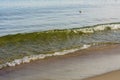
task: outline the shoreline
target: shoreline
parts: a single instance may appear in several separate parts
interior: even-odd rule
[[[91,65],[89,62],[90,60],[94,60],[90,62],[92,62],[98,58],[101,57],[111,55],[113,56],[113,52],[117,51],[116,52],[116,56],[120,50],[119,51],[120,45],[118,44],[114,44],[116,45],[106,45],[91,47],[84,50],[80,50],[75,52],[74,53],[60,56],[49,57],[42,60],[33,61],[33,62],[27,64],[23,64],[15,67],[11,67],[5,68],[1,70],[0,71],[0,79],[3,80],[19,80],[23,79],[28,80],[60,80],[72,80],[74,79],[81,80],[88,77],[90,77],[92,76],[89,72],[90,75],[86,75],[87,72],[85,72],[85,74],[79,74],[80,71],[84,73],[84,69],[85,70],[87,69],[91,69],[86,65]],[[105,73],[104,71],[100,73],[101,74]],[[93,76],[98,75],[99,74],[94,74]],[[86,69],[84,68],[86,67]],[[92,65],[93,66],[93,63]],[[71,77],[68,77],[69,76]]]
[[[26,64],[32,62],[30,61],[34,61],[44,59],[48,57],[51,57],[65,55],[71,53],[73,53],[80,50],[86,49],[92,46],[90,45],[83,45],[82,47],[78,48],[65,50],[57,52],[55,52],[51,54],[42,54],[36,55],[26,56],[20,59],[16,59],[10,62],[8,62],[4,64],[0,64],[0,69],[2,69],[8,67],[13,67],[18,66],[22,64]]]
[[[86,47],[85,45],[89,45],[92,46],[100,44],[110,44],[119,43],[120,38],[119,37],[120,32],[117,30],[120,30],[120,24],[118,23],[107,23],[105,24],[101,24],[90,26],[83,27],[79,28],[63,29],[59,30],[60,29],[53,30],[55,29],[41,32],[21,33],[12,35],[8,35],[1,37],[0,38],[0,50],[1,54],[0,59],[0,69],[9,66],[14,66],[19,65],[24,63],[28,63],[32,60],[42,59],[46,57],[57,55],[61,55],[61,52],[62,51],[63,51],[62,53],[70,52],[72,52],[68,50],[71,49],[82,47],[81,48],[85,46]],[[73,49],[72,51],[73,52]]]

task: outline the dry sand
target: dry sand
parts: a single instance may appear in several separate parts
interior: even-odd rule
[[[119,62],[120,56],[120,45],[108,45],[106,46],[98,46],[89,48],[85,50],[82,50],[75,52],[74,53],[62,56],[50,57],[42,60],[34,61],[28,64],[23,64],[15,67],[11,67],[0,70],[0,80],[81,80],[85,78],[103,74],[114,70],[118,70],[120,67],[120,60]],[[114,77],[108,80],[110,80],[117,80],[117,75],[119,78],[119,74],[120,72],[115,73],[115,74],[109,74],[111,78],[111,75],[113,76],[115,75],[115,77]],[[106,80],[108,79],[102,79],[102,76],[100,76],[100,78],[101,79],[97,79],[99,78],[99,76],[98,77],[98,78],[91,78],[86,80],[90,80]],[[109,77],[105,74],[105,78]]]
[[[94,77],[89,78],[87,79],[83,79],[86,80],[120,80],[120,71],[115,71],[111,72],[101,75]]]

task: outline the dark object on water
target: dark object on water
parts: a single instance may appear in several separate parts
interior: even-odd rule
[[[79,11],[79,13],[82,13],[82,11]]]

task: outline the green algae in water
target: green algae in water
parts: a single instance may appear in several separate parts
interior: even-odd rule
[[[9,35],[1,37],[0,38],[0,64],[12,61],[16,59],[19,59],[24,57],[25,56],[37,55],[42,54],[53,54],[55,52],[61,51],[67,49],[75,48],[81,46],[83,46],[85,44],[102,43],[116,42],[119,43],[120,41],[120,36],[119,38],[120,32],[118,31],[114,31],[110,26],[106,25],[104,25],[105,27],[103,31],[98,30],[97,32],[96,27],[97,26],[89,27],[72,29],[56,30],[52,30],[40,32],[27,33],[21,34]],[[96,25],[99,26],[101,25]],[[115,23],[114,25],[116,25]]]
[[[71,31],[70,32],[65,30],[56,30],[52,31],[38,32],[22,34],[10,35],[5,36],[1,37],[0,38],[0,48],[1,46],[0,51],[0,59],[2,59],[1,63],[3,63],[11,61],[15,59],[18,59],[23,57],[26,56],[41,54],[54,53],[54,52],[62,50],[66,48],[70,48],[74,45],[70,44],[72,39],[73,39],[79,35],[81,34],[82,35],[81,33],[77,33],[77,34]]]

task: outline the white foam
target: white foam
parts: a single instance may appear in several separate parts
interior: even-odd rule
[[[92,45],[82,45],[84,46],[80,49],[85,49],[90,47]]]
[[[103,31],[107,29],[108,28],[110,28],[112,30],[116,30],[120,29],[120,24],[104,24],[102,25],[97,25],[93,27],[91,27],[79,29],[74,30],[74,33],[80,32],[87,33],[93,33],[99,31]]]
[[[120,24],[108,24],[104,25],[101,25],[94,27],[94,30],[97,31],[101,30],[102,31],[106,29],[108,27],[112,29],[110,30],[115,30],[120,29]]]
[[[47,57],[53,56],[64,55],[70,53],[72,53],[76,51],[81,49],[85,49],[91,46],[89,45],[83,45],[83,47],[74,49],[66,50],[60,52],[56,52],[52,54],[44,54],[36,55],[26,56],[21,59],[15,59],[14,61],[5,63],[6,64],[1,64],[0,67],[1,70],[3,67],[6,67],[9,66],[7,67],[19,65],[23,63],[28,63],[32,61],[32,60],[35,61],[33,60],[43,59]],[[112,30],[116,30],[120,29],[120,24],[105,24],[103,25],[97,25],[93,27],[86,28],[78,29],[73,30],[74,33],[80,32],[89,33],[93,33],[97,31],[103,31],[107,29],[105,28],[110,28]]]
[[[59,55],[63,55],[74,52],[80,49],[72,49],[70,50],[65,50],[62,52],[56,52],[52,55],[56,56]]]
[[[60,52],[56,52],[52,54],[42,54],[36,55],[26,56],[21,59],[15,59],[14,61],[5,63],[6,64],[2,64],[0,65],[0,69],[1,69],[8,66],[9,67],[19,65],[24,63],[28,63],[32,61],[33,60],[34,61],[40,59],[45,59],[43,58],[54,56],[63,55],[75,52],[76,51],[81,49],[85,49],[91,46],[89,45],[83,45],[83,47],[74,49],[66,50]]]
[[[15,65],[20,65],[22,63],[21,59],[18,59],[16,60],[13,61],[17,64]]]

